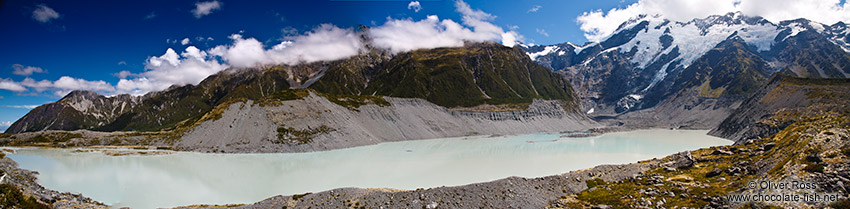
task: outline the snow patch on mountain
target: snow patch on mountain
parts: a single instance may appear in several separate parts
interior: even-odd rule
[[[542,51],[531,53],[526,52],[526,53],[532,60],[536,60],[537,57],[544,56],[557,51],[561,48],[560,47],[556,45],[552,45],[554,46],[546,46]]]
[[[632,39],[621,47],[621,53],[629,52],[634,48],[638,51],[630,60],[640,68],[644,68],[655,61],[662,55],[667,54],[677,47],[680,55],[672,61],[678,60],[681,67],[687,67],[700,57],[733,34],[740,37],[748,44],[757,47],[759,51],[768,51],[773,44],[773,40],[781,31],[776,25],[766,22],[751,24],[742,21],[740,24],[718,21],[718,15],[704,19],[697,19],[686,23],[678,22],[671,22],[658,17],[648,17],[642,20],[650,22],[646,29],[641,31]],[[673,38],[669,46],[665,46],[661,39],[665,34]]]

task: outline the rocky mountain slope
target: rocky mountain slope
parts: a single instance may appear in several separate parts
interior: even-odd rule
[[[717,127],[712,130],[709,134],[733,140],[738,143],[742,143],[749,139],[756,139],[770,136],[784,129],[794,123],[810,117],[821,115],[825,112],[837,112],[846,111],[850,94],[850,79],[820,79],[802,78],[786,75],[777,75],[766,85],[749,98],[736,110]]]
[[[87,129],[92,129],[103,126],[110,121],[114,120],[121,115],[129,111],[140,103],[143,98],[126,95],[120,95],[112,97],[107,97],[88,91],[73,91],[58,101],[37,107],[30,111],[30,113],[21,118],[9,127],[6,131],[8,133],[15,133],[37,131],[48,129],[66,130]]]
[[[710,102],[696,105],[709,106],[713,103],[730,101],[737,102],[756,90],[776,72],[784,72],[802,77],[825,78],[839,78],[850,77],[850,48],[847,41],[849,31],[844,23],[838,23],[830,26],[802,19],[772,23],[760,17],[748,17],[736,12],[683,22],[677,22],[651,16],[642,16],[624,23],[609,37],[598,43],[589,43],[582,46],[568,43],[545,46],[523,46],[526,53],[536,62],[568,77],[581,98],[585,112],[595,116],[650,119],[665,116],[654,113],[661,104],[679,104],[681,110],[688,112],[685,102],[701,100]],[[722,108],[727,114],[735,108],[714,105],[710,109]],[[672,118],[683,125],[687,125],[687,118]],[[716,125],[720,120],[703,121]],[[678,109],[672,106],[663,109]]]
[[[40,106],[12,125],[7,133],[16,133],[49,130],[135,131],[142,133],[122,138],[122,134],[112,134],[110,139],[97,139],[78,142],[82,144],[122,143],[123,138],[133,138],[131,143],[170,146],[185,150],[228,152],[282,152],[323,150],[371,144],[387,141],[486,134],[514,134],[587,129],[598,126],[580,113],[578,101],[568,81],[562,76],[532,62],[521,49],[505,47],[495,43],[468,43],[465,47],[430,49],[390,55],[375,50],[348,59],[291,66],[276,66],[246,69],[229,69],[208,77],[197,85],[176,86],[163,91],[136,97],[125,95],[106,97],[90,92],[76,91],[57,102]]]

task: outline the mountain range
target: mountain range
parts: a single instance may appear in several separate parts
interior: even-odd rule
[[[50,130],[87,130],[114,133],[130,131],[148,133],[154,139],[144,139],[144,143],[181,146],[190,150],[203,148],[208,151],[304,151],[328,149],[396,140],[487,134],[514,134],[547,131],[571,131],[609,127],[630,129],[656,127],[712,129],[716,127],[743,104],[748,97],[770,83],[771,78],[781,75],[805,78],[850,78],[850,31],[844,23],[826,25],[802,19],[773,23],[762,18],[730,13],[684,22],[671,21],[655,16],[640,16],[624,23],[609,37],[598,43],[506,46],[491,42],[467,43],[462,47],[422,49],[396,54],[370,46],[368,38],[361,36],[368,49],[356,56],[335,61],[229,69],[208,77],[197,85],[174,86],[165,90],[140,96],[122,95],[108,97],[85,91],[74,91],[56,102],[39,106],[13,124],[5,133],[36,132]],[[213,145],[202,139],[217,130],[231,130]],[[369,142],[341,141],[336,138],[353,136]],[[430,127],[427,131],[414,130],[415,125]],[[370,28],[361,26],[358,33],[365,33]],[[84,143],[103,144],[105,140]],[[236,150],[223,147],[242,147]]]
[[[791,20],[773,23],[760,17],[749,17],[736,12],[683,22],[678,22],[652,16],[641,16],[625,22],[609,37],[598,43],[588,43],[580,46],[572,43],[549,45],[522,45],[528,56],[536,62],[568,77],[582,100],[584,111],[593,117],[647,118],[668,117],[696,107],[726,110],[718,111],[728,115],[745,96],[752,93],[767,82],[774,74],[781,73],[810,78],[850,78],[850,31],[843,21],[832,25],[826,25],[804,19]],[[695,119],[682,116],[669,118],[674,123],[710,126],[718,123],[725,117],[703,117]],[[656,108],[667,110],[663,115],[652,114]]]

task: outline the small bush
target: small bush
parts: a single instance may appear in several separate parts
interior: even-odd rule
[[[807,163],[803,170],[812,173],[823,173],[824,169],[824,166],[820,164],[808,163]]]
[[[324,125],[317,128],[310,128],[303,130],[298,130],[294,128],[281,126],[277,128],[278,136],[278,140],[276,143],[304,144],[312,142],[312,139],[318,134],[322,134],[329,133],[335,130],[331,128]]]
[[[11,208],[34,209],[45,209],[49,208],[48,206],[38,202],[31,197],[23,195],[17,188],[8,184],[0,184],[0,208]]]
[[[587,180],[586,179],[586,183],[588,188],[592,188],[600,185],[604,185],[605,183],[605,181],[599,178],[593,178],[595,179]]]

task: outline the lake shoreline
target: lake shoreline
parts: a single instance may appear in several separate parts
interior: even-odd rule
[[[184,149],[174,147],[170,145],[158,143],[148,144],[143,143],[133,144],[106,145],[100,144],[82,145],[75,143],[30,143],[17,145],[13,143],[15,139],[9,136],[4,136],[0,138],[0,146],[5,147],[63,149],[120,149],[146,151],[170,151],[185,152],[235,154],[286,153],[305,153],[329,151],[375,145],[385,143],[426,140],[438,139],[436,138],[399,140],[395,141],[382,141],[370,144],[344,146],[338,148],[295,151],[269,152],[262,152],[258,150],[237,150],[237,152],[226,152],[222,150]],[[617,133],[642,130],[710,130],[702,128],[676,127],[635,127],[613,126],[608,126],[604,127],[600,127],[577,130],[568,130],[548,132],[535,132],[538,133],[558,133],[562,134],[562,138],[576,138],[598,136],[613,133]],[[132,134],[145,134],[143,133],[121,132],[101,132],[85,130],[65,131],[47,130],[49,131],[30,132],[13,135],[13,136],[22,135],[26,138],[42,135],[50,135],[58,133],[65,134],[78,134],[84,137],[79,139],[72,139],[73,141],[98,140],[113,139],[110,137],[117,137]],[[445,138],[486,137],[516,136],[534,133],[518,133],[505,135],[493,134],[476,134],[448,137]],[[730,139],[722,138],[731,141]]]
[[[354,150],[365,149],[392,150],[403,150],[402,145],[422,143],[438,143],[437,147],[448,146],[459,146],[463,147],[472,146],[468,144],[473,142],[475,147],[479,147],[481,143],[491,144],[495,144],[498,146],[505,146],[502,141],[507,140],[510,138],[518,138],[516,139],[509,139],[519,144],[513,144],[509,146],[519,146],[516,148],[527,146],[542,146],[546,147],[557,146],[565,146],[564,143],[574,143],[575,140],[583,141],[584,140],[592,140],[598,137],[594,137],[585,139],[575,138],[562,138],[560,133],[542,133],[538,134],[534,134],[523,137],[540,137],[540,135],[546,135],[549,139],[542,138],[533,140],[529,140],[523,139],[519,136],[491,136],[461,137],[456,137],[440,139],[420,140],[398,142],[382,143],[380,144],[382,148],[372,147],[361,147],[347,148],[352,150],[341,149],[330,151],[333,152],[346,152]],[[560,176],[567,175],[562,172],[574,173],[578,171],[591,170],[601,165],[610,164],[608,163],[594,163],[587,167],[581,166],[577,168],[573,168],[569,166],[564,167],[563,165],[559,166],[555,163],[547,163],[548,167],[556,168],[560,167],[562,171],[550,172],[546,172],[546,175],[539,175],[542,177],[533,177],[538,175],[530,175],[531,177],[511,177],[507,179],[513,179],[517,178],[523,181],[545,178],[550,178],[553,176]],[[643,130],[637,130],[631,133],[623,132],[607,132],[606,134],[612,134],[607,137],[622,137],[636,135],[646,135],[656,131],[665,131],[664,135],[668,135],[674,137],[685,137],[684,141],[696,140],[701,141],[696,138],[689,138],[686,136],[692,136],[695,134],[705,136],[704,132],[695,132],[691,131],[681,132],[668,132],[671,130],[665,129],[645,129]],[[460,185],[447,187],[443,186],[426,186],[426,188],[436,189],[437,188],[450,188],[461,187],[471,185],[484,184],[474,182],[487,182],[502,181],[505,176],[513,176],[511,175],[503,175],[502,177],[494,178],[488,178],[493,180],[486,180],[487,178],[479,180],[467,181],[461,184],[449,183],[442,185]],[[75,153],[84,154],[87,152],[91,152],[114,151],[114,149],[103,147],[98,147],[103,150],[83,148],[82,151],[78,150],[66,151],[70,153]],[[233,154],[222,155],[215,153],[184,152],[166,151],[178,154],[182,153],[187,154],[195,153],[203,155],[194,155],[200,158],[207,158],[206,154],[219,157]],[[396,191],[413,191],[414,187],[408,187],[390,186],[393,184],[373,184],[373,186],[357,186],[363,188],[370,188],[376,185],[384,185],[393,188],[402,188],[402,190],[393,189]],[[158,152],[155,150],[138,150],[123,148],[120,150],[144,152]],[[644,161],[652,157],[633,157],[632,159]],[[414,148],[414,153],[424,152],[427,153],[430,151],[417,149]],[[270,154],[255,153],[254,155],[244,155],[247,156],[265,156]],[[621,161],[613,164],[624,166],[635,163],[619,164],[624,162]],[[304,153],[280,153],[287,155],[299,155]],[[605,175],[598,174],[587,175],[587,177],[591,177],[595,176],[600,177]],[[304,191],[328,191],[324,189],[314,190],[301,190]],[[680,151],[682,150],[674,151],[668,150],[663,152],[668,153],[672,153]],[[627,140],[639,140],[634,143],[641,143],[641,141],[636,138],[634,139],[624,139]],[[320,152],[314,152],[312,153],[306,153],[306,154],[323,154]],[[396,148],[389,149],[385,146],[395,146]],[[282,193],[275,193],[278,194],[294,194],[287,192]],[[605,140],[601,141],[597,141],[596,143],[605,143]],[[232,168],[239,170],[244,170],[244,168]],[[568,149],[564,152],[574,152]],[[685,149],[689,150],[697,147],[687,148]],[[524,174],[518,176],[530,176],[525,174]],[[328,188],[337,188],[338,186],[333,187],[325,187]],[[492,140],[490,141],[479,141],[481,140]],[[628,160],[627,162],[636,162],[634,161]],[[562,179],[557,181],[563,183]],[[551,145],[546,143],[556,143]],[[562,148],[552,148],[560,150]],[[601,144],[597,146],[606,146]],[[623,173],[619,171],[614,173],[619,173]],[[583,180],[576,182],[585,182]],[[628,173],[633,174],[630,170]],[[525,157],[517,157],[521,159]],[[618,151],[623,153],[623,150]],[[662,154],[661,156],[667,155],[666,154]],[[401,169],[404,170],[411,170],[409,169]],[[590,169],[583,169],[585,168],[592,168]]]

